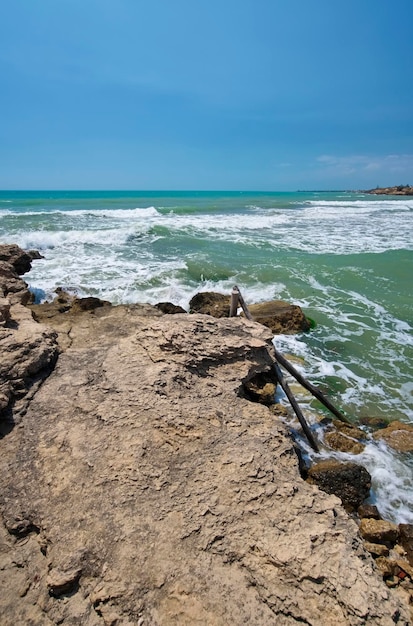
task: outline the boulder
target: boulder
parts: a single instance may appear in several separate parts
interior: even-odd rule
[[[275,334],[294,334],[309,330],[311,326],[310,322],[305,316],[302,310],[299,306],[282,301],[274,300],[258,304],[249,305],[249,310],[254,320],[268,327]]]
[[[383,520],[379,520],[372,518],[363,518],[360,523],[360,534],[366,541],[379,544],[389,545],[393,545],[397,542],[398,536],[398,529],[396,525],[390,522]]]
[[[406,453],[413,452],[413,425],[398,421],[394,421],[385,428],[381,429],[374,433],[373,437],[377,440],[383,439],[390,447],[399,452]]]
[[[182,308],[182,307],[169,302],[160,302],[155,305],[157,308],[165,314],[171,314],[186,313],[185,309]]]
[[[230,296],[215,292],[199,292],[190,300],[189,307],[189,313],[197,313],[209,315],[218,318],[228,317],[230,308]]]
[[[364,450],[365,446],[361,443],[352,438],[351,438],[340,432],[333,431],[326,433],[324,439],[325,443],[331,448],[335,450],[347,453],[355,454],[360,454]]]
[[[319,488],[328,493],[338,496],[347,510],[352,511],[356,509],[369,495],[371,483],[371,477],[367,470],[362,466],[355,463],[343,463],[333,460],[325,460],[317,463],[310,468],[308,472],[308,482],[318,485]]]
[[[18,275],[24,274],[30,271],[31,267],[32,256],[23,250],[18,246],[14,244],[2,244],[0,247],[0,261],[4,261],[10,264]]]

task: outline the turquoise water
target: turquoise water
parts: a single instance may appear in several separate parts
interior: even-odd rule
[[[262,193],[250,192],[80,192],[0,192],[0,241],[40,250],[46,259],[34,262],[33,270],[26,278],[39,298],[51,299],[57,286],[85,295],[94,295],[118,303],[171,301],[187,308],[190,298],[200,290],[214,290],[229,294],[234,283],[239,286],[247,303],[280,298],[299,304],[316,323],[314,331],[295,337],[277,337],[277,347],[301,359],[303,373],[328,391],[332,399],[356,424],[366,416],[381,416],[413,422],[413,353],[411,288],[413,272],[413,198],[369,196],[361,193],[333,192]],[[410,455],[398,456],[373,442],[358,459],[373,473],[376,497],[386,517],[413,522],[413,462]],[[310,420],[315,424],[320,407],[303,393],[300,399]]]

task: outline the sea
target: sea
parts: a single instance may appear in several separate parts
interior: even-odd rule
[[[45,258],[33,262],[33,270],[24,277],[39,302],[53,299],[58,286],[81,297],[94,296],[116,303],[171,302],[188,310],[190,299],[199,291],[216,291],[229,295],[236,284],[248,305],[277,298],[299,305],[313,322],[312,331],[293,336],[279,335],[273,339],[276,347],[290,357],[301,373],[325,392],[344,414],[370,437],[371,429],[364,423],[374,416],[413,424],[413,316],[412,297],[413,275],[413,197],[378,196],[357,192],[304,191],[300,192],[108,191],[0,191],[0,242],[38,250]],[[335,452],[324,447],[318,455],[310,450],[293,417],[287,419],[304,453],[313,460],[329,457],[355,461],[365,466],[372,476],[371,502],[377,505],[383,517],[395,522],[413,523],[413,453],[395,453],[385,443],[369,439],[364,451],[358,455]],[[317,438],[322,442],[328,412],[299,385],[293,385],[294,392]]]

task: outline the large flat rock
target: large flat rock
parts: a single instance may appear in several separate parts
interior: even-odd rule
[[[250,402],[242,396],[242,384],[257,373],[268,370],[272,361],[272,333],[261,325],[241,319],[216,319],[203,315],[147,316],[135,307],[106,307],[59,319],[60,342],[64,349],[52,374],[35,394],[19,424],[0,443],[0,506],[3,522],[0,526],[0,610],[2,626],[21,624],[143,625],[147,626],[252,624],[256,626],[305,624],[320,625],[408,624],[405,608],[385,585],[361,543],[356,526],[342,508],[338,499],[301,480],[292,442],[283,424],[263,405]]]

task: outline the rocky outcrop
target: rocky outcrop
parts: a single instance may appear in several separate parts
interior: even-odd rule
[[[162,315],[158,310],[135,307],[99,307],[95,310],[54,316],[63,351],[53,372],[30,402],[20,426],[1,441],[0,482],[1,537],[0,570],[0,610],[4,626],[18,623],[103,625],[252,623],[257,625],[330,624],[408,624],[408,616],[403,604],[385,585],[357,535],[357,527],[342,508],[338,499],[301,480],[294,448],[284,425],[263,405],[245,399],[245,383],[270,369],[272,361],[272,333],[259,324],[240,319],[217,319],[201,315]]]
[[[17,402],[24,405],[23,399],[30,391],[34,391],[38,385],[49,372],[57,357],[57,336],[54,331],[35,322],[29,309],[23,306],[32,300],[32,295],[29,291],[26,283],[19,276],[30,270],[32,257],[15,245],[0,245],[0,420],[2,416],[4,421],[0,425],[0,435],[10,427],[4,420],[6,418],[10,421],[10,410],[13,404]]]
[[[413,195],[413,187],[409,185],[401,185],[397,186],[381,188],[377,187],[377,188],[365,191],[364,193],[367,193],[377,195],[397,195],[408,196]]]

